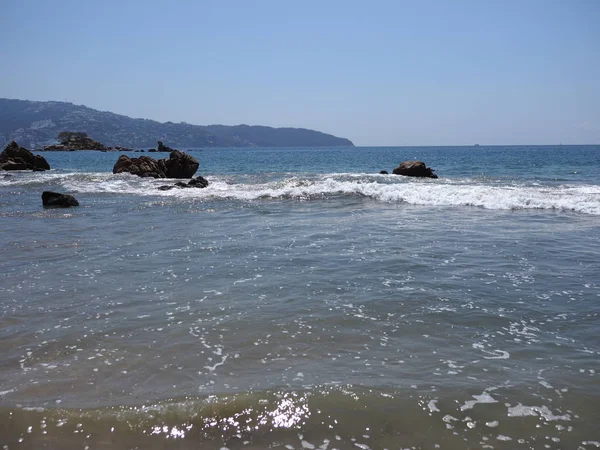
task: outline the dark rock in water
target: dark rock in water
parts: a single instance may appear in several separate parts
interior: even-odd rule
[[[126,155],[121,155],[118,159],[113,168],[113,174],[127,172],[141,177],[164,178],[192,178],[199,166],[198,161],[193,157],[187,154],[177,150],[172,150],[168,159],[164,159],[156,160],[148,156],[142,156],[138,158],[131,158]]]
[[[40,155],[34,155],[34,170],[50,170],[50,166],[46,159]]]
[[[158,190],[165,191],[170,190],[175,188],[175,185],[163,185],[159,187],[158,186]]]
[[[419,177],[438,178],[433,169],[426,167],[425,163],[420,161],[404,161],[397,167],[393,170],[393,174],[406,176]]]
[[[387,174],[389,173],[385,170],[382,170],[378,173],[383,174]]]
[[[159,161],[164,161],[165,171],[166,178],[189,178],[193,177],[199,166],[198,161],[193,157],[187,154],[177,150],[171,152],[169,159]]]
[[[159,141],[158,142],[158,152],[171,152],[175,149],[173,149],[163,144],[163,142]]]
[[[113,168],[113,172],[114,174],[126,172],[142,177],[165,178],[165,174],[159,162],[148,156],[142,156],[139,158],[131,158],[126,155],[121,155],[118,159]]]
[[[152,148],[153,149],[149,149],[148,152],[157,152],[157,150]]]
[[[35,155],[27,149],[19,146],[14,140],[8,145],[0,155],[0,170],[33,170],[38,171],[49,170],[50,166],[46,160],[41,155]]]
[[[63,194],[50,191],[44,191],[42,194],[42,201],[44,207],[66,207],[79,206],[79,202],[72,196],[68,194]]]

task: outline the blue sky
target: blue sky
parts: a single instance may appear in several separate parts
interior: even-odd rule
[[[88,1],[2,0],[0,19],[0,97],[36,100],[62,100],[136,117],[199,124],[254,124],[311,128],[349,138],[357,145],[585,144],[600,144],[600,0],[456,1],[314,1],[310,0],[200,1]]]

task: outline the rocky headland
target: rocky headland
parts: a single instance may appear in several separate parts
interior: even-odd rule
[[[56,144],[63,145],[55,136],[62,130],[84,132],[108,148],[118,146],[139,149],[151,147],[158,139],[180,148],[235,147],[352,147],[353,143],[349,140],[313,130],[298,128],[275,128],[263,126],[239,125],[234,126],[214,125],[205,126],[170,122],[161,123],[153,120],[134,118],[64,102],[42,102],[7,99],[0,98],[0,147],[13,140],[29,148],[40,149],[46,146],[52,147]]]

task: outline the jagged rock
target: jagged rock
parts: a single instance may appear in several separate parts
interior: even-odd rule
[[[44,191],[42,194],[42,201],[44,207],[66,207],[79,206],[79,202],[72,196],[68,194],[63,194],[50,191]]]
[[[163,142],[159,141],[158,142],[158,152],[171,152],[175,150],[163,144]]]
[[[425,163],[420,161],[404,161],[397,167],[393,170],[393,174],[406,176],[419,177],[438,178],[433,169],[426,167]]]
[[[38,171],[49,170],[50,166],[46,160],[41,155],[35,155],[25,148],[21,147],[13,140],[4,150],[0,155],[0,170],[31,170]]]
[[[138,158],[130,158],[126,155],[121,155],[118,159],[113,168],[113,174],[127,172],[141,177],[164,178],[192,178],[199,166],[198,161],[193,157],[187,154],[177,150],[173,150],[168,159],[155,160],[148,156],[142,156]]]
[[[87,134],[82,132],[61,132],[58,137],[62,143],[44,147],[44,151],[64,151],[87,150],[110,150],[109,148],[87,136]]]

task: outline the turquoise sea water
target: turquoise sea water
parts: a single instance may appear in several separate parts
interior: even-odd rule
[[[12,448],[371,448],[595,448],[599,446],[600,354],[600,146],[562,147],[445,147],[317,149],[219,149],[191,150],[211,184],[205,189],[157,191],[165,181],[111,174],[118,154],[97,152],[44,152],[53,171],[0,175],[0,444]],[[439,179],[414,179],[377,173],[408,159],[421,159],[437,171]],[[68,210],[42,209],[40,196],[43,189],[74,193],[82,206]]]

